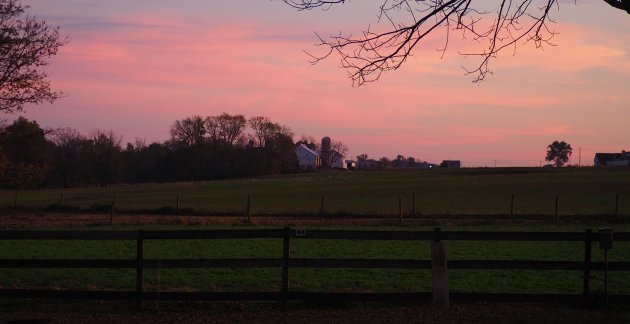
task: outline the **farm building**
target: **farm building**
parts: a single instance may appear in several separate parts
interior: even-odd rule
[[[594,159],[594,166],[630,166],[630,152],[621,150],[621,153],[596,153]]]
[[[440,165],[441,168],[461,168],[461,161],[459,160],[443,160],[443,161]]]
[[[357,164],[357,168],[362,170],[369,169],[378,169],[381,165],[380,161],[379,161],[372,159],[366,159],[364,160],[359,160]]]
[[[298,165],[300,169],[305,170],[315,170],[321,167],[321,161],[320,154],[314,150],[309,148],[303,144],[296,145],[296,153],[298,160]]]
[[[345,160],[346,166],[347,169],[351,170],[355,170],[357,167],[357,161],[353,160]]]
[[[332,143],[329,137],[323,137],[321,144],[321,150],[312,149],[304,144],[300,144],[296,145],[296,153],[298,160],[298,165],[301,170],[313,170],[321,168],[328,169],[345,169],[346,167],[343,160],[343,155],[332,148],[331,147]]]

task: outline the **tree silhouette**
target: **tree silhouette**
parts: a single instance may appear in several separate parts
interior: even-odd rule
[[[26,8],[17,0],[0,0],[0,111],[7,113],[22,111],[25,104],[32,103],[37,104],[46,101],[51,102],[59,98],[63,94],[51,90],[47,75],[41,68],[48,64],[48,59],[57,54],[58,48],[66,44],[68,40],[60,36],[59,29],[48,26],[46,22],[24,14]]]
[[[554,8],[559,8],[559,0],[504,0],[484,3],[478,0],[382,0],[379,8],[378,21],[386,23],[387,27],[383,29],[374,29],[370,26],[358,35],[340,33],[326,38],[317,35],[320,46],[327,48],[323,55],[311,55],[313,64],[336,53],[340,58],[340,66],[347,70],[354,84],[359,85],[378,80],[382,73],[400,68],[412,54],[413,50],[422,44],[429,35],[444,32],[443,46],[439,49],[444,56],[452,36],[459,35],[463,38],[484,45],[480,50],[470,49],[458,52],[465,57],[476,57],[480,60],[471,67],[465,68],[466,74],[473,75],[473,82],[481,81],[490,73],[489,64],[502,50],[509,49],[515,51],[518,44],[533,43],[536,48],[541,48],[545,45],[552,45],[551,40],[556,33],[550,26],[553,21],[549,12]],[[329,9],[335,5],[349,2],[349,0],[283,0],[286,4],[299,10],[308,10],[318,8]],[[603,0],[613,7],[630,13],[630,0]]]
[[[559,142],[555,141],[549,145],[548,144],[547,150],[547,154],[545,160],[548,161],[553,161],[556,167],[561,167],[568,162],[569,158],[572,154],[572,149],[571,145],[563,141]]]

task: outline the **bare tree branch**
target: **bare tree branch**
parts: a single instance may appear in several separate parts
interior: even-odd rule
[[[551,26],[554,22],[550,16],[551,9],[559,7],[558,0],[498,0],[493,3],[485,3],[473,0],[382,0],[378,15],[378,22],[386,22],[387,28],[376,29],[370,26],[358,35],[340,33],[326,38],[316,34],[320,43],[316,46],[327,48],[322,55],[309,54],[314,64],[335,54],[339,57],[341,67],[346,69],[355,86],[378,80],[382,73],[400,68],[413,53],[413,50],[425,41],[428,35],[442,32],[444,36],[444,46],[438,49],[443,57],[450,44],[451,37],[457,35],[466,40],[485,45],[480,49],[471,49],[457,51],[465,57],[480,58],[472,67],[464,67],[465,73],[473,76],[473,82],[483,81],[490,72],[489,63],[501,52],[507,48],[512,48],[515,54],[517,46],[532,42],[537,49],[546,45],[555,46],[550,40],[557,34]],[[320,0],[282,0],[287,4],[299,10],[308,10],[322,7],[328,9],[336,4],[345,4],[345,0],[328,1]],[[628,11],[630,0],[604,0],[613,7]]]
[[[26,7],[22,6],[18,0],[0,0],[0,111],[7,112],[21,111],[26,103],[40,103],[46,101],[51,102],[61,97],[62,93],[51,90],[47,75],[41,68],[48,64],[48,59],[57,54],[58,48],[66,44],[68,40],[60,36],[58,28],[49,27],[45,22],[24,14]]]

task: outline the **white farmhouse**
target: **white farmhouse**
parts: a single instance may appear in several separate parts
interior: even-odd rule
[[[319,153],[309,148],[303,144],[296,145],[296,156],[297,154],[299,168],[303,170],[314,170],[318,169],[321,165],[321,159]]]

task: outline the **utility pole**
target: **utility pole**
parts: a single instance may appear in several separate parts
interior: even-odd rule
[[[581,147],[579,147],[579,151],[578,162],[578,166],[581,166]]]
[[[494,166],[496,169],[497,165],[497,160],[494,160]]]

